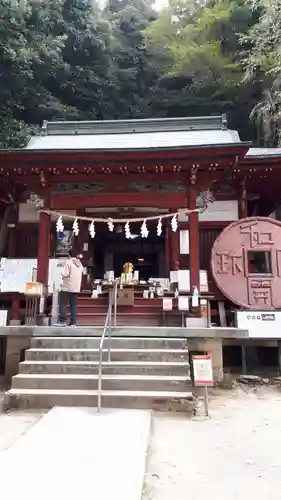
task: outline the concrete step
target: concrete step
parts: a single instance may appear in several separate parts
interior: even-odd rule
[[[175,314],[170,314],[164,317],[160,314],[152,314],[148,313],[140,314],[117,314],[116,321],[116,325],[119,327],[164,327],[162,326],[171,327],[182,327],[182,320],[180,316],[176,310]],[[78,313],[77,318],[77,327],[103,327],[105,322],[106,314],[100,314],[102,313],[95,314],[91,314],[87,315]]]
[[[145,361],[115,361],[111,362],[103,362],[103,374],[133,374],[176,375],[174,376],[181,375],[189,376],[190,370],[189,361],[158,362]],[[23,374],[77,374],[98,374],[99,361],[24,361],[19,364],[19,372]]]
[[[162,304],[148,303],[146,304],[136,304],[132,307],[133,306],[118,306],[117,311],[119,313],[125,314],[133,312],[138,312],[140,313],[157,311],[158,313],[162,313],[163,309],[162,308]],[[99,303],[98,301],[92,301],[88,303],[81,302],[83,303],[78,303],[78,312],[81,313],[99,312],[103,312],[107,313],[108,308],[108,304]],[[69,305],[67,309],[69,312]]]
[[[111,360],[114,361],[130,360],[141,361],[181,361],[188,360],[188,351],[180,349],[121,349],[113,348],[111,351]],[[31,348],[26,351],[25,356],[25,360],[34,361],[32,360],[45,361],[92,361],[99,360],[99,349],[58,349],[45,349]],[[106,362],[108,353],[107,349],[104,349],[104,359]]]
[[[175,327],[167,328],[166,326],[160,327],[122,326],[124,327],[117,327],[112,329],[112,337],[143,338],[161,338],[165,337],[170,338],[176,338],[181,337],[186,338],[190,336],[194,337],[210,337],[210,328],[179,328]],[[59,337],[57,336],[66,337],[101,337],[104,328],[104,324],[99,326],[81,327],[74,328],[70,327],[38,327],[32,327],[33,333],[37,337],[43,337],[50,336]],[[30,327],[22,327],[22,333],[26,332],[29,336],[30,332]],[[233,329],[227,332],[227,336],[236,334],[237,332]]]
[[[112,337],[111,342],[111,348],[134,348],[143,349],[147,348],[152,349],[185,349],[187,345],[187,340],[183,338],[142,338],[136,337],[132,338],[122,337]],[[56,337],[33,337],[31,340],[31,348],[62,348],[66,349],[71,348],[79,349],[92,348],[98,348],[100,344],[100,338],[96,337],[63,337],[60,336]],[[106,347],[108,342],[105,338],[105,345]]]
[[[116,391],[108,391],[102,390],[102,403],[104,407],[118,408],[161,409],[180,411],[186,411],[195,400],[191,391],[180,392],[176,391]],[[25,409],[29,408],[36,409],[42,408],[43,409],[53,408],[55,406],[82,406],[86,407],[97,406],[98,391],[92,390],[85,391],[69,390],[65,391],[57,390],[42,390],[12,389],[6,393],[5,404],[7,408],[12,408]]]
[[[183,392],[189,389],[191,382],[190,377],[182,376],[150,375],[102,375],[102,390],[141,391],[174,391]],[[13,377],[12,382],[12,389],[53,390],[79,390],[77,391],[97,390],[99,378],[97,374],[93,375],[46,374],[20,374]]]
[[[77,300],[78,305],[85,304],[83,305],[92,304],[96,304],[103,305],[107,307],[108,307],[109,302],[108,300],[108,296],[100,296],[99,298],[95,299],[91,298],[91,293],[87,293],[89,294],[82,295],[78,295]],[[151,299],[144,299],[141,295],[137,295],[135,294],[134,302],[134,306],[142,306],[153,305],[158,307],[162,309],[162,299],[157,298]],[[118,305],[118,309],[123,309],[121,308],[126,307],[128,306],[124,306]]]
[[[117,313],[116,320],[117,327],[118,326],[163,326],[163,321],[162,314],[148,313],[140,313],[132,312],[130,313]],[[101,326],[105,324],[106,313],[97,313],[93,312],[89,313],[80,313],[78,308],[77,321],[77,326]]]

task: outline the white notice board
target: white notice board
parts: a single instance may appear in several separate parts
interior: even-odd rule
[[[1,262],[0,271],[0,292],[14,292],[25,293],[27,283],[32,282],[34,277],[34,269],[37,268],[37,259],[10,259],[8,258]],[[49,259],[49,292],[52,293],[54,285],[56,286],[60,281],[60,277],[62,269],[58,267],[59,259]]]
[[[263,311],[237,310],[236,313],[236,323],[237,327],[243,329],[248,330],[249,336],[251,338],[268,338],[266,339],[275,338],[281,338],[281,311]]]
[[[195,386],[205,386],[205,387],[214,385],[213,381],[212,360],[210,355],[196,355],[192,357],[193,362],[193,366],[194,380]]]

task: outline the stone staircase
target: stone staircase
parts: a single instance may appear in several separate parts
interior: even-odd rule
[[[178,326],[182,326],[181,314],[178,310],[163,312],[162,305],[162,300],[157,298],[153,299],[143,299],[142,295],[136,293],[135,296],[134,306],[118,306],[117,311],[116,326]],[[90,292],[82,293],[78,295],[77,312],[77,326],[102,326],[104,325],[108,307],[108,296],[106,295],[93,300],[90,296]]]
[[[188,408],[193,400],[188,352],[185,339],[167,338],[130,338],[113,337],[111,343],[111,361],[107,362],[107,351],[105,343],[102,383],[102,403],[104,407],[142,408],[184,410]],[[19,364],[19,374],[12,378],[12,385],[6,396],[6,406],[10,408],[51,408],[55,406],[97,406],[98,384],[99,350],[100,337],[62,337],[42,337],[32,338],[31,348],[26,351],[25,360]]]

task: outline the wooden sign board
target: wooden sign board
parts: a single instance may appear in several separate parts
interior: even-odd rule
[[[134,290],[130,289],[122,289],[118,291],[117,302],[118,306],[129,306],[133,307],[134,305]]]
[[[212,360],[210,355],[196,355],[192,357],[193,362],[193,366],[194,380],[195,386],[205,386],[205,387],[214,385],[213,379]]]
[[[43,294],[43,286],[41,283],[35,282],[27,282],[26,285],[25,291],[25,295],[34,296],[42,296]]]

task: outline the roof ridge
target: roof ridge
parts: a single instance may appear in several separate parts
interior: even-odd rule
[[[177,118],[157,118],[141,119],[119,120],[78,121],[44,121],[41,131],[42,135],[89,135],[112,134],[128,134],[154,132],[154,133],[161,132],[189,131],[200,130],[227,130],[227,123],[226,114],[215,116],[183,117]]]

